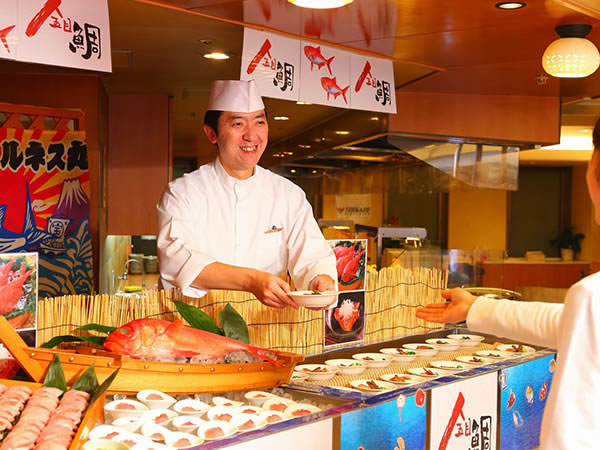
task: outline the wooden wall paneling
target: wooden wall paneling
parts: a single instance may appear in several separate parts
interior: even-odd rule
[[[109,118],[107,196],[107,235],[157,235],[157,222],[156,205],[170,178],[171,158],[170,151],[170,99],[166,96],[116,95],[109,97]]]

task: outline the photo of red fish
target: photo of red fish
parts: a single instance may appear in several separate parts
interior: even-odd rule
[[[323,56],[321,51],[321,47],[313,47],[308,45],[304,47],[304,53],[305,55],[311,63],[311,72],[315,64],[319,70],[324,66],[326,66],[328,70],[330,75],[332,75],[331,64],[335,57],[335,56],[330,57],[332,58],[327,59]]]
[[[341,306],[334,309],[334,316],[344,331],[351,331],[353,326],[357,320],[360,310],[360,303],[349,300],[343,300]]]
[[[547,393],[548,383],[549,382],[545,381],[540,389],[539,396],[539,400],[542,401],[546,398]],[[552,361],[554,361],[553,359]]]
[[[415,404],[420,408],[422,408],[424,406],[426,397],[424,392],[422,389],[418,389],[415,395]]]
[[[332,95],[336,100],[338,96],[342,95],[345,103],[347,104],[348,102],[346,95],[347,90],[349,89],[350,85],[349,85],[344,88],[338,86],[336,77],[333,78],[323,77],[321,79],[321,84],[323,88],[327,93],[327,100],[329,100]]]
[[[516,396],[512,390],[511,388],[509,395],[507,403],[506,409],[509,410],[514,406],[516,400]]]
[[[342,241],[337,243],[333,249],[336,259],[336,266],[338,277],[339,291],[345,291],[361,289],[364,279],[366,264],[366,244],[360,241]]]

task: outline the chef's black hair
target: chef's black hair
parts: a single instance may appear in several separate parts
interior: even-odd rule
[[[205,114],[204,120],[204,124],[210,126],[214,131],[218,137],[218,121],[220,117],[223,113],[223,111],[213,110],[208,110]],[[268,115],[265,107],[265,118],[268,119]]]
[[[600,150],[600,117],[599,117],[596,122],[593,132],[593,141],[594,149],[596,150]]]

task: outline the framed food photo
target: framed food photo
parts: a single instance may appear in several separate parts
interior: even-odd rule
[[[38,253],[0,253],[0,313],[19,333],[29,346],[36,346],[36,327],[38,291]]]
[[[338,280],[338,291],[351,291],[364,290],[367,258],[367,240],[358,240],[330,240],[328,241],[333,250],[336,257],[336,264]]]
[[[332,346],[341,347],[356,345],[360,344],[364,340],[365,318],[365,291],[356,291],[354,292],[340,292],[338,295],[338,302],[335,307],[325,311],[324,330],[324,345],[329,349],[333,349]]]

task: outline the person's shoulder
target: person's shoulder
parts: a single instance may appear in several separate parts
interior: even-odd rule
[[[600,272],[596,272],[580,280],[569,288],[567,296],[567,301],[573,301],[582,302],[587,300],[600,301]]]
[[[261,176],[268,180],[276,189],[281,190],[288,193],[292,193],[296,195],[305,196],[304,192],[301,188],[291,181],[286,178],[260,166],[256,166]]]
[[[168,188],[171,192],[178,193],[186,192],[190,189],[195,188],[201,188],[204,186],[210,186],[215,177],[214,163],[208,163],[191,172],[185,174],[169,183]]]

